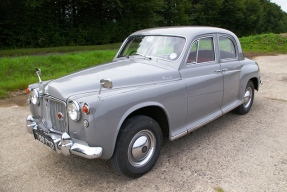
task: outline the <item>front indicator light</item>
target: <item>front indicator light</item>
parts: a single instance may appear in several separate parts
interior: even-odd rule
[[[26,88],[25,91],[28,95],[31,91],[29,88]]]
[[[75,121],[78,121],[80,118],[80,109],[79,104],[75,101],[70,101],[67,106],[67,108],[68,114],[71,119]]]
[[[82,108],[82,111],[87,114],[91,113],[90,112],[90,108],[88,104],[86,103],[85,103]]]

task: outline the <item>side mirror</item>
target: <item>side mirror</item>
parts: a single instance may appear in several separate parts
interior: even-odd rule
[[[112,81],[108,79],[101,79],[100,81],[101,87],[111,89],[113,86]]]
[[[112,89],[113,85],[112,81],[108,79],[101,79],[100,82],[100,87],[101,85],[98,95],[99,99],[101,94],[102,88]]]

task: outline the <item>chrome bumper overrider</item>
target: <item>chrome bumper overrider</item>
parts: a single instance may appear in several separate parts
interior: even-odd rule
[[[71,138],[68,133],[64,132],[62,135],[55,133],[50,132],[44,134],[50,138],[54,144],[56,153],[61,153],[66,156],[72,154],[80,156],[88,159],[99,158],[102,154],[102,147],[90,147],[86,142],[74,139]],[[39,130],[38,126],[34,119],[31,115],[29,115],[26,120],[27,130],[30,134],[34,134],[33,131],[41,131],[43,130]]]

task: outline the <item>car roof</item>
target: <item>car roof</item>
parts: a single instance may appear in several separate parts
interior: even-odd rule
[[[175,27],[169,27],[153,28],[141,30],[133,33],[130,35],[165,35],[184,36],[184,37],[197,36],[202,34],[219,33],[223,33],[236,36],[235,35],[235,34],[228,30],[220,28],[215,27],[203,26],[179,26]]]

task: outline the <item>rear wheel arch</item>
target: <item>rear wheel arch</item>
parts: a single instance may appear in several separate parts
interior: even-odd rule
[[[249,80],[252,81],[254,86],[254,90],[255,88],[258,92],[259,90],[259,82],[258,78],[254,77]]]
[[[241,105],[234,109],[235,112],[242,115],[247,114],[250,110],[252,106],[254,98],[254,91],[255,87],[253,82],[251,79],[247,82],[245,90],[243,94],[243,103]]]

